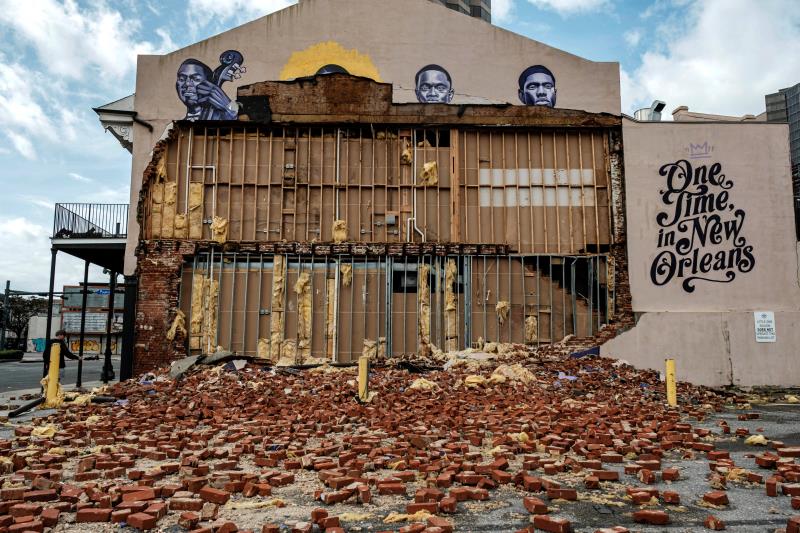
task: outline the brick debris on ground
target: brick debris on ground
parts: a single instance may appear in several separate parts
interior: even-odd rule
[[[0,442],[0,531],[113,531],[125,525],[142,530],[191,531],[207,533],[357,531],[443,532],[475,530],[475,517],[505,507],[521,510],[505,513],[494,531],[629,531],[643,524],[666,525],[689,508],[702,512],[706,529],[719,530],[726,525],[713,515],[732,504],[725,492],[726,483],[743,483],[764,495],[790,499],[793,508],[800,509],[800,449],[772,441],[770,450],[752,454],[751,465],[735,465],[728,452],[716,449],[715,439],[745,437],[747,433],[720,423],[714,430],[699,426],[727,404],[744,404],[744,396],[679,384],[680,408],[667,408],[658,374],[604,358],[531,357],[520,346],[495,360],[461,360],[447,369],[414,374],[395,365],[372,369],[370,385],[376,397],[367,405],[355,401],[355,369],[324,367],[299,371],[252,364],[237,371],[235,365],[196,367],[180,379],[131,380],[108,388],[118,403],[69,406],[30,425],[16,427],[14,437]],[[687,503],[677,492],[651,487],[657,481],[680,483],[680,462],[702,458],[709,462],[707,488]],[[619,508],[616,514],[594,518],[591,527],[568,518],[570,507],[588,503]],[[786,532],[798,531],[800,517],[788,518]],[[758,416],[742,411],[741,420]]]

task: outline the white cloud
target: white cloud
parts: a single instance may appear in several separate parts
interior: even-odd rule
[[[564,16],[580,13],[595,12],[610,7],[610,0],[527,0],[533,5],[538,8],[553,10]]]
[[[189,4],[187,11],[193,31],[210,23],[215,26],[219,26],[230,23],[240,24],[284,8],[297,3],[297,0],[195,0]]]
[[[162,31],[160,45],[136,39],[140,24],[138,20],[124,17],[119,11],[109,8],[104,1],[98,0],[80,8],[74,0],[66,0],[62,3],[52,0],[42,0],[22,2],[0,0],[0,25],[7,26],[24,42],[33,46],[42,65],[48,73],[71,79],[85,79],[89,76],[94,76],[94,82],[109,83],[119,80],[134,70],[137,54],[150,54],[166,51],[165,47],[175,45]]]
[[[42,208],[46,210],[51,213],[54,211],[55,204],[50,200],[35,196],[31,195],[21,195],[22,199],[32,204]]]
[[[496,23],[505,23],[511,21],[514,7],[514,0],[492,0],[492,20]]]
[[[684,8],[682,17],[670,17],[657,28],[658,42],[642,54],[642,63],[635,71],[622,73],[623,111],[628,113],[657,99],[667,101],[667,112],[683,104],[698,112],[735,115],[758,114],[765,109],[764,95],[798,82],[800,67],[800,14],[794,0],[769,0],[758,3],[756,8],[750,0],[697,0]]]
[[[88,183],[93,181],[92,179],[73,172],[69,172],[68,175],[70,177],[74,180],[79,182]]]
[[[13,131],[9,130],[5,132],[15,149],[24,157],[31,160],[36,159],[36,155],[32,142],[26,137]],[[0,101],[0,106],[3,104]],[[0,99],[2,99],[1,95]]]
[[[48,287],[51,256],[49,239],[50,233],[49,229],[24,217],[16,217],[12,218],[0,217],[0,250],[14,250],[18,252],[0,254],[0,271],[3,284],[7,278],[10,282],[13,290],[46,291]],[[56,291],[66,284],[73,284],[83,279],[83,262],[64,253],[58,253],[55,283]],[[94,266],[90,271],[92,280],[106,281],[109,277],[100,275],[101,270]]]
[[[628,31],[623,34],[623,36],[627,44],[632,47],[636,47],[640,42],[642,37],[642,33],[641,29],[633,29]]]

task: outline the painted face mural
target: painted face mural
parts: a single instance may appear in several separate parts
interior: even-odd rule
[[[336,64],[328,64],[319,68],[315,74],[318,75],[324,75],[336,73],[349,74],[347,70],[341,66]]]
[[[213,71],[204,63],[195,59],[187,59],[179,67],[176,79],[176,89],[179,99],[185,104],[187,111],[184,120],[235,120],[238,114],[238,106],[226,94],[221,88],[224,82],[241,78],[242,74],[246,72],[246,68],[242,66],[244,59],[240,52],[233,50],[229,50],[220,55],[220,65]]]
[[[526,69],[520,74],[518,82],[519,88],[519,98],[522,103],[526,105],[535,105],[540,106],[555,107],[556,103],[556,81],[552,72],[544,66],[540,65],[534,65]]]
[[[454,95],[454,90],[452,86],[452,79],[449,73],[442,67],[438,65],[433,64],[422,67],[415,76],[415,91],[418,101],[422,103],[450,103]]]

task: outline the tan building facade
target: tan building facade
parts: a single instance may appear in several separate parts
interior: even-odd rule
[[[591,62],[423,0],[301,0],[298,4],[168,55],[139,57],[134,109],[131,208],[125,271],[138,276],[136,369],[148,368],[186,354],[222,349],[284,361],[351,361],[363,353],[379,355],[463,349],[491,341],[549,345],[571,335],[603,341],[621,331],[602,351],[640,365],[661,368],[665,356],[677,357],[680,376],[707,384],[797,382],[789,360],[798,313],[797,248],[793,235],[785,127],[754,122],[686,124],[638,123],[620,115],[619,64]],[[779,328],[777,343],[754,343],[753,311],[772,311]],[[693,175],[685,189],[665,193],[685,175]]]

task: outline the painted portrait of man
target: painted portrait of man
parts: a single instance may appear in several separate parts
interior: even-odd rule
[[[245,71],[242,54],[236,51],[230,50],[223,53],[220,57],[220,65],[213,71],[204,63],[198,60],[190,58],[182,62],[178,69],[176,77],[176,90],[179,98],[186,107],[185,120],[193,121],[202,120],[235,120],[238,114],[238,105],[228,97],[221,87],[224,82],[240,78]]]
[[[518,81],[518,92],[520,101],[526,105],[533,105],[540,106],[555,107],[557,94],[555,77],[551,71],[546,67],[542,65],[533,65],[524,70],[520,75]]]
[[[441,66],[434,64],[430,64],[421,68],[415,75],[415,93],[419,102],[424,103],[450,103],[454,95],[454,90],[450,74]]]
[[[315,75],[324,75],[337,73],[346,74],[350,73],[343,67],[337,64],[326,64],[318,69]]]

